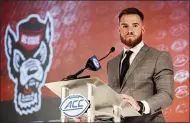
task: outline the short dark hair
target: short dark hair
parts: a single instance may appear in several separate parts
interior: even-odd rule
[[[142,21],[144,20],[144,16],[143,13],[136,8],[129,8],[122,10],[119,15],[119,22],[121,18],[121,17],[126,14],[135,14],[139,15]]]

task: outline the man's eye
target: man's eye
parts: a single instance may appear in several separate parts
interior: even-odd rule
[[[138,25],[134,25],[134,27],[138,27]]]
[[[123,26],[123,28],[127,28],[129,26]]]

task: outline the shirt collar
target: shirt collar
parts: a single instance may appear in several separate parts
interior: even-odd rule
[[[133,50],[133,53],[137,54],[144,45],[144,41],[142,40],[141,42],[134,47],[130,49],[127,49],[125,46],[123,49],[123,54],[127,51],[131,50],[132,52]]]

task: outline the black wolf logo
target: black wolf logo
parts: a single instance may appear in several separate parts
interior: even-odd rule
[[[4,44],[5,44],[5,53],[9,62],[7,64],[9,76],[15,84],[14,95],[14,102],[16,111],[21,115],[26,115],[31,114],[34,112],[38,112],[41,108],[41,89],[45,82],[47,76],[47,72],[49,72],[52,61],[53,53],[52,43],[53,33],[53,20],[48,12],[44,20],[43,20],[36,14],[30,14],[27,18],[22,20],[18,22],[16,29],[16,35],[10,27],[9,24],[6,29]]]

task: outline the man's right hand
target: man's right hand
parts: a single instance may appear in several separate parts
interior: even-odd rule
[[[76,122],[87,122],[87,116],[83,116],[79,117],[72,119]]]
[[[130,104],[138,111],[140,110],[140,106],[138,105],[137,101],[134,100],[134,98],[128,95],[124,94],[120,94],[122,97],[124,99]]]

